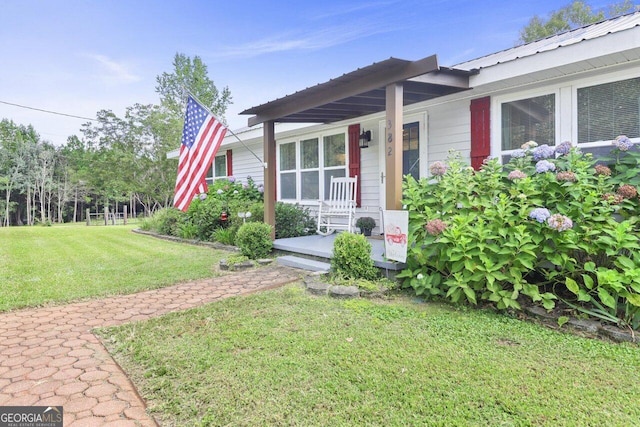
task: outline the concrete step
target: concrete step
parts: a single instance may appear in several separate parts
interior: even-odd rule
[[[277,264],[302,269],[312,271],[328,271],[330,268],[330,264],[328,263],[295,256],[289,255],[277,257]]]

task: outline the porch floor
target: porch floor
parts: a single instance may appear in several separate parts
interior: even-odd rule
[[[274,240],[274,249],[282,251],[322,258],[328,260],[332,257],[333,245],[337,232],[328,236],[314,235]],[[406,264],[390,260],[384,259],[385,250],[383,238],[367,238],[372,247],[372,258],[376,267],[388,270],[400,270],[404,269]]]

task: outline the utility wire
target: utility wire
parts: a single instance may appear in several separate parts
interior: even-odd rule
[[[18,107],[47,113],[75,118],[92,121],[98,121],[97,119],[80,116],[69,114],[52,111],[38,108],[21,105],[4,101],[0,101],[0,103],[4,104]]]

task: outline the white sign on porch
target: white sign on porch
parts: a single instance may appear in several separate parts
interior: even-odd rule
[[[384,231],[385,245],[385,255],[387,259],[393,260],[401,262],[406,262],[408,233],[408,211],[396,210],[383,210]]]

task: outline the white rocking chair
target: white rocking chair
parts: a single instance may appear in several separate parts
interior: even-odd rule
[[[334,232],[338,229],[343,229],[352,232],[355,217],[357,186],[357,176],[355,177],[349,177],[331,178],[329,200],[325,201],[319,201],[319,205],[317,225],[317,233],[321,235],[328,235]]]

